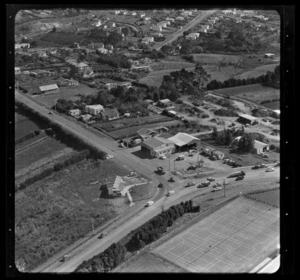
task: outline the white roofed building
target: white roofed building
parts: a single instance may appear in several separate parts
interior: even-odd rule
[[[40,93],[47,93],[58,92],[59,90],[59,88],[57,84],[51,84],[49,85],[41,86],[39,87]]]
[[[98,115],[102,112],[104,112],[104,107],[102,105],[98,104],[96,105],[86,105],[85,108],[85,112],[91,115]]]

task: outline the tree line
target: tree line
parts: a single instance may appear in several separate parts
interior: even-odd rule
[[[158,239],[166,232],[168,227],[172,226],[175,220],[187,213],[192,212],[200,212],[200,205],[193,205],[192,199],[173,206],[167,210],[162,212],[144,224],[134,231],[132,236],[124,246],[121,242],[114,243],[104,251],[90,259],[84,262],[76,268],[75,272],[109,272],[125,261],[126,252],[134,252],[139,250]]]
[[[19,144],[27,140],[36,136],[40,134],[40,131],[38,130],[34,130],[36,131],[33,131],[15,140],[15,145]]]

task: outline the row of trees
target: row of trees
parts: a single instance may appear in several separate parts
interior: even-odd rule
[[[108,55],[106,54],[99,54],[97,59],[97,63],[102,64],[107,64],[113,67],[120,68],[131,68],[131,63],[126,56],[119,54]]]
[[[109,33],[106,31],[102,29],[93,29],[89,32],[91,33],[87,36],[86,37],[87,40],[90,40],[94,42],[100,42],[106,44],[110,44],[114,46],[115,46],[122,42],[123,39],[122,34],[119,33],[115,31]]]
[[[40,134],[40,131],[38,130],[34,130],[36,131],[33,131],[15,140],[15,143],[16,145],[21,143]]]
[[[191,200],[175,205],[171,207],[166,211],[164,211],[137,229],[134,233],[130,240],[123,246],[120,242],[114,243],[103,252],[95,256],[91,259],[80,264],[74,272],[109,272],[115,268],[125,260],[125,256],[127,251],[133,252],[140,249],[149,244],[160,238],[162,234],[166,232],[167,228],[168,227],[172,226],[173,222],[180,217],[185,213],[192,212],[200,212],[200,205],[194,206]]]
[[[252,84],[262,83],[267,86],[271,86],[275,88],[279,88],[280,79],[280,75],[279,66],[276,66],[274,71],[273,72],[269,71],[265,74],[257,77],[255,79],[254,77],[245,79],[239,79],[231,78],[222,82],[221,81],[213,80],[209,82],[206,86],[207,90],[211,90],[230,87],[242,86]]]
[[[83,150],[77,154],[61,162],[59,162],[52,166],[33,176],[28,178],[24,181],[19,184],[19,190],[23,189],[32,184],[50,175],[54,172],[58,171],[66,167],[79,162],[83,160],[89,156],[90,154],[89,150]]]

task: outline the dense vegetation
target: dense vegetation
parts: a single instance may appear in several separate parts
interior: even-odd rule
[[[35,131],[28,133],[25,135],[15,140],[15,143],[16,145],[21,143],[40,134],[40,131],[39,130],[35,130]]]
[[[149,244],[160,238],[162,234],[166,232],[168,227],[172,226],[173,222],[180,217],[185,213],[192,212],[200,212],[200,205],[194,206],[191,200],[175,205],[171,207],[167,210],[162,212],[140,227],[134,231],[132,236],[129,240],[124,246],[121,242],[114,243],[104,251],[78,266],[75,272],[108,272],[115,268],[125,260],[125,255],[127,251],[132,252],[139,250]]]
[[[131,66],[131,62],[129,62],[127,57],[123,55],[119,54],[108,55],[104,54],[99,54],[97,59],[97,63],[101,64],[105,64],[109,65],[113,67],[120,68],[130,68]]]

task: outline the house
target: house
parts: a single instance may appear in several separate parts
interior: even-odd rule
[[[49,93],[58,92],[59,90],[59,88],[57,84],[51,84],[49,85],[41,86],[39,87],[40,93]]]
[[[69,115],[74,116],[79,116],[81,114],[81,110],[77,109],[73,109],[69,110]]]
[[[280,115],[280,110],[273,110],[273,111],[276,115],[278,118]]]
[[[164,20],[166,21],[162,21],[161,23],[165,23],[167,26],[171,24],[172,23],[168,20]]]
[[[85,112],[91,115],[98,115],[103,112],[104,112],[104,107],[102,105],[98,104],[96,105],[86,105],[85,108]]]
[[[90,120],[92,117],[92,115],[88,114],[84,114],[80,116],[82,120],[86,122]]]
[[[15,44],[15,49],[28,48],[30,48],[30,44],[28,43],[21,43],[19,44]]]
[[[138,14],[136,12],[131,12],[133,13],[130,15],[135,16]]]
[[[113,50],[113,45],[109,44],[107,46],[106,44],[106,49],[109,50]]]
[[[151,106],[154,102],[154,101],[150,99],[146,99],[143,101],[147,104],[151,104]]]
[[[191,33],[192,34],[188,34],[185,38],[188,40],[196,40],[198,38],[195,34]]]
[[[78,86],[79,84],[79,82],[77,80],[71,79],[60,78],[57,82],[59,83],[57,84],[61,87],[70,86]]]
[[[153,26],[150,28],[154,31],[156,31],[161,32],[162,30],[162,26],[160,26],[156,25],[158,26]]]
[[[109,90],[115,87],[120,86],[128,88],[132,87],[131,86],[131,82],[117,82],[113,80],[109,79],[101,79],[100,82],[101,83],[105,85],[108,89]]]
[[[184,11],[180,14],[184,17],[192,16],[192,11]]]
[[[274,58],[275,56],[275,54],[271,53],[265,53],[265,58]]]
[[[104,54],[108,53],[108,49],[104,48],[98,48],[97,51],[97,53]]]
[[[180,16],[175,18],[177,19],[175,20],[180,21],[184,21],[185,20],[184,17]]]
[[[255,121],[256,123],[257,119],[257,118],[247,114],[240,114],[238,119],[236,120],[239,122],[243,124],[248,124],[253,125]]]
[[[133,65],[132,64],[131,70],[135,72],[144,72],[142,71],[149,72],[150,70],[150,66],[146,65],[137,66]]]
[[[137,131],[138,136],[143,139],[143,140],[148,139],[155,136],[159,134],[160,133],[152,129],[148,128],[142,128]]]
[[[92,24],[96,27],[98,27],[102,25],[101,20],[97,20]]]
[[[19,67],[15,67],[15,74],[21,74],[21,68]]]
[[[184,133],[182,133],[180,132],[175,135],[167,139],[172,142],[173,142],[177,149],[179,150],[188,149],[192,147],[197,147],[200,143],[200,139],[191,135]]]
[[[153,104],[149,104],[147,107],[147,111],[148,110],[157,114],[161,114],[162,112],[162,110],[158,108],[157,107],[152,105]]]
[[[151,20],[151,17],[145,17],[144,20],[147,21]]]
[[[101,114],[104,120],[111,120],[118,119],[119,117],[119,113],[117,109],[113,108],[105,108],[105,109]]]
[[[199,32],[206,33],[207,33],[207,32],[209,29],[209,25],[201,25],[200,28]]]
[[[168,99],[164,99],[157,101],[157,105],[161,107],[168,107],[173,106],[172,102]]]
[[[151,42],[154,42],[154,37],[145,37],[143,38],[141,43],[147,44]]]
[[[145,17],[145,13],[141,13],[140,16],[141,18]]]
[[[268,144],[255,140],[254,143],[254,150],[257,154],[261,154],[267,151],[269,151],[269,144]]]
[[[177,116],[177,112],[173,110],[169,110],[165,113],[171,117],[176,117]]]
[[[162,27],[163,28],[167,28],[167,22],[160,22],[156,25]]]
[[[121,11],[119,10],[115,10],[115,15],[120,14]]]
[[[168,17],[167,16],[166,21],[172,22],[175,22],[175,19],[173,18]]]
[[[155,37],[163,37],[163,34],[158,32],[159,33],[153,33],[152,35]]]
[[[75,48],[79,49],[80,47],[79,43],[75,42],[71,44],[70,47],[71,48]]]
[[[224,157],[225,156],[224,153],[223,153],[219,151],[213,151],[212,154],[212,156],[216,157],[217,160],[222,160]]]
[[[169,140],[158,136],[155,136],[148,139],[141,143],[141,151],[143,151],[149,154],[154,157],[158,157],[162,155],[168,155],[174,152],[175,150],[175,146],[173,142]]]

